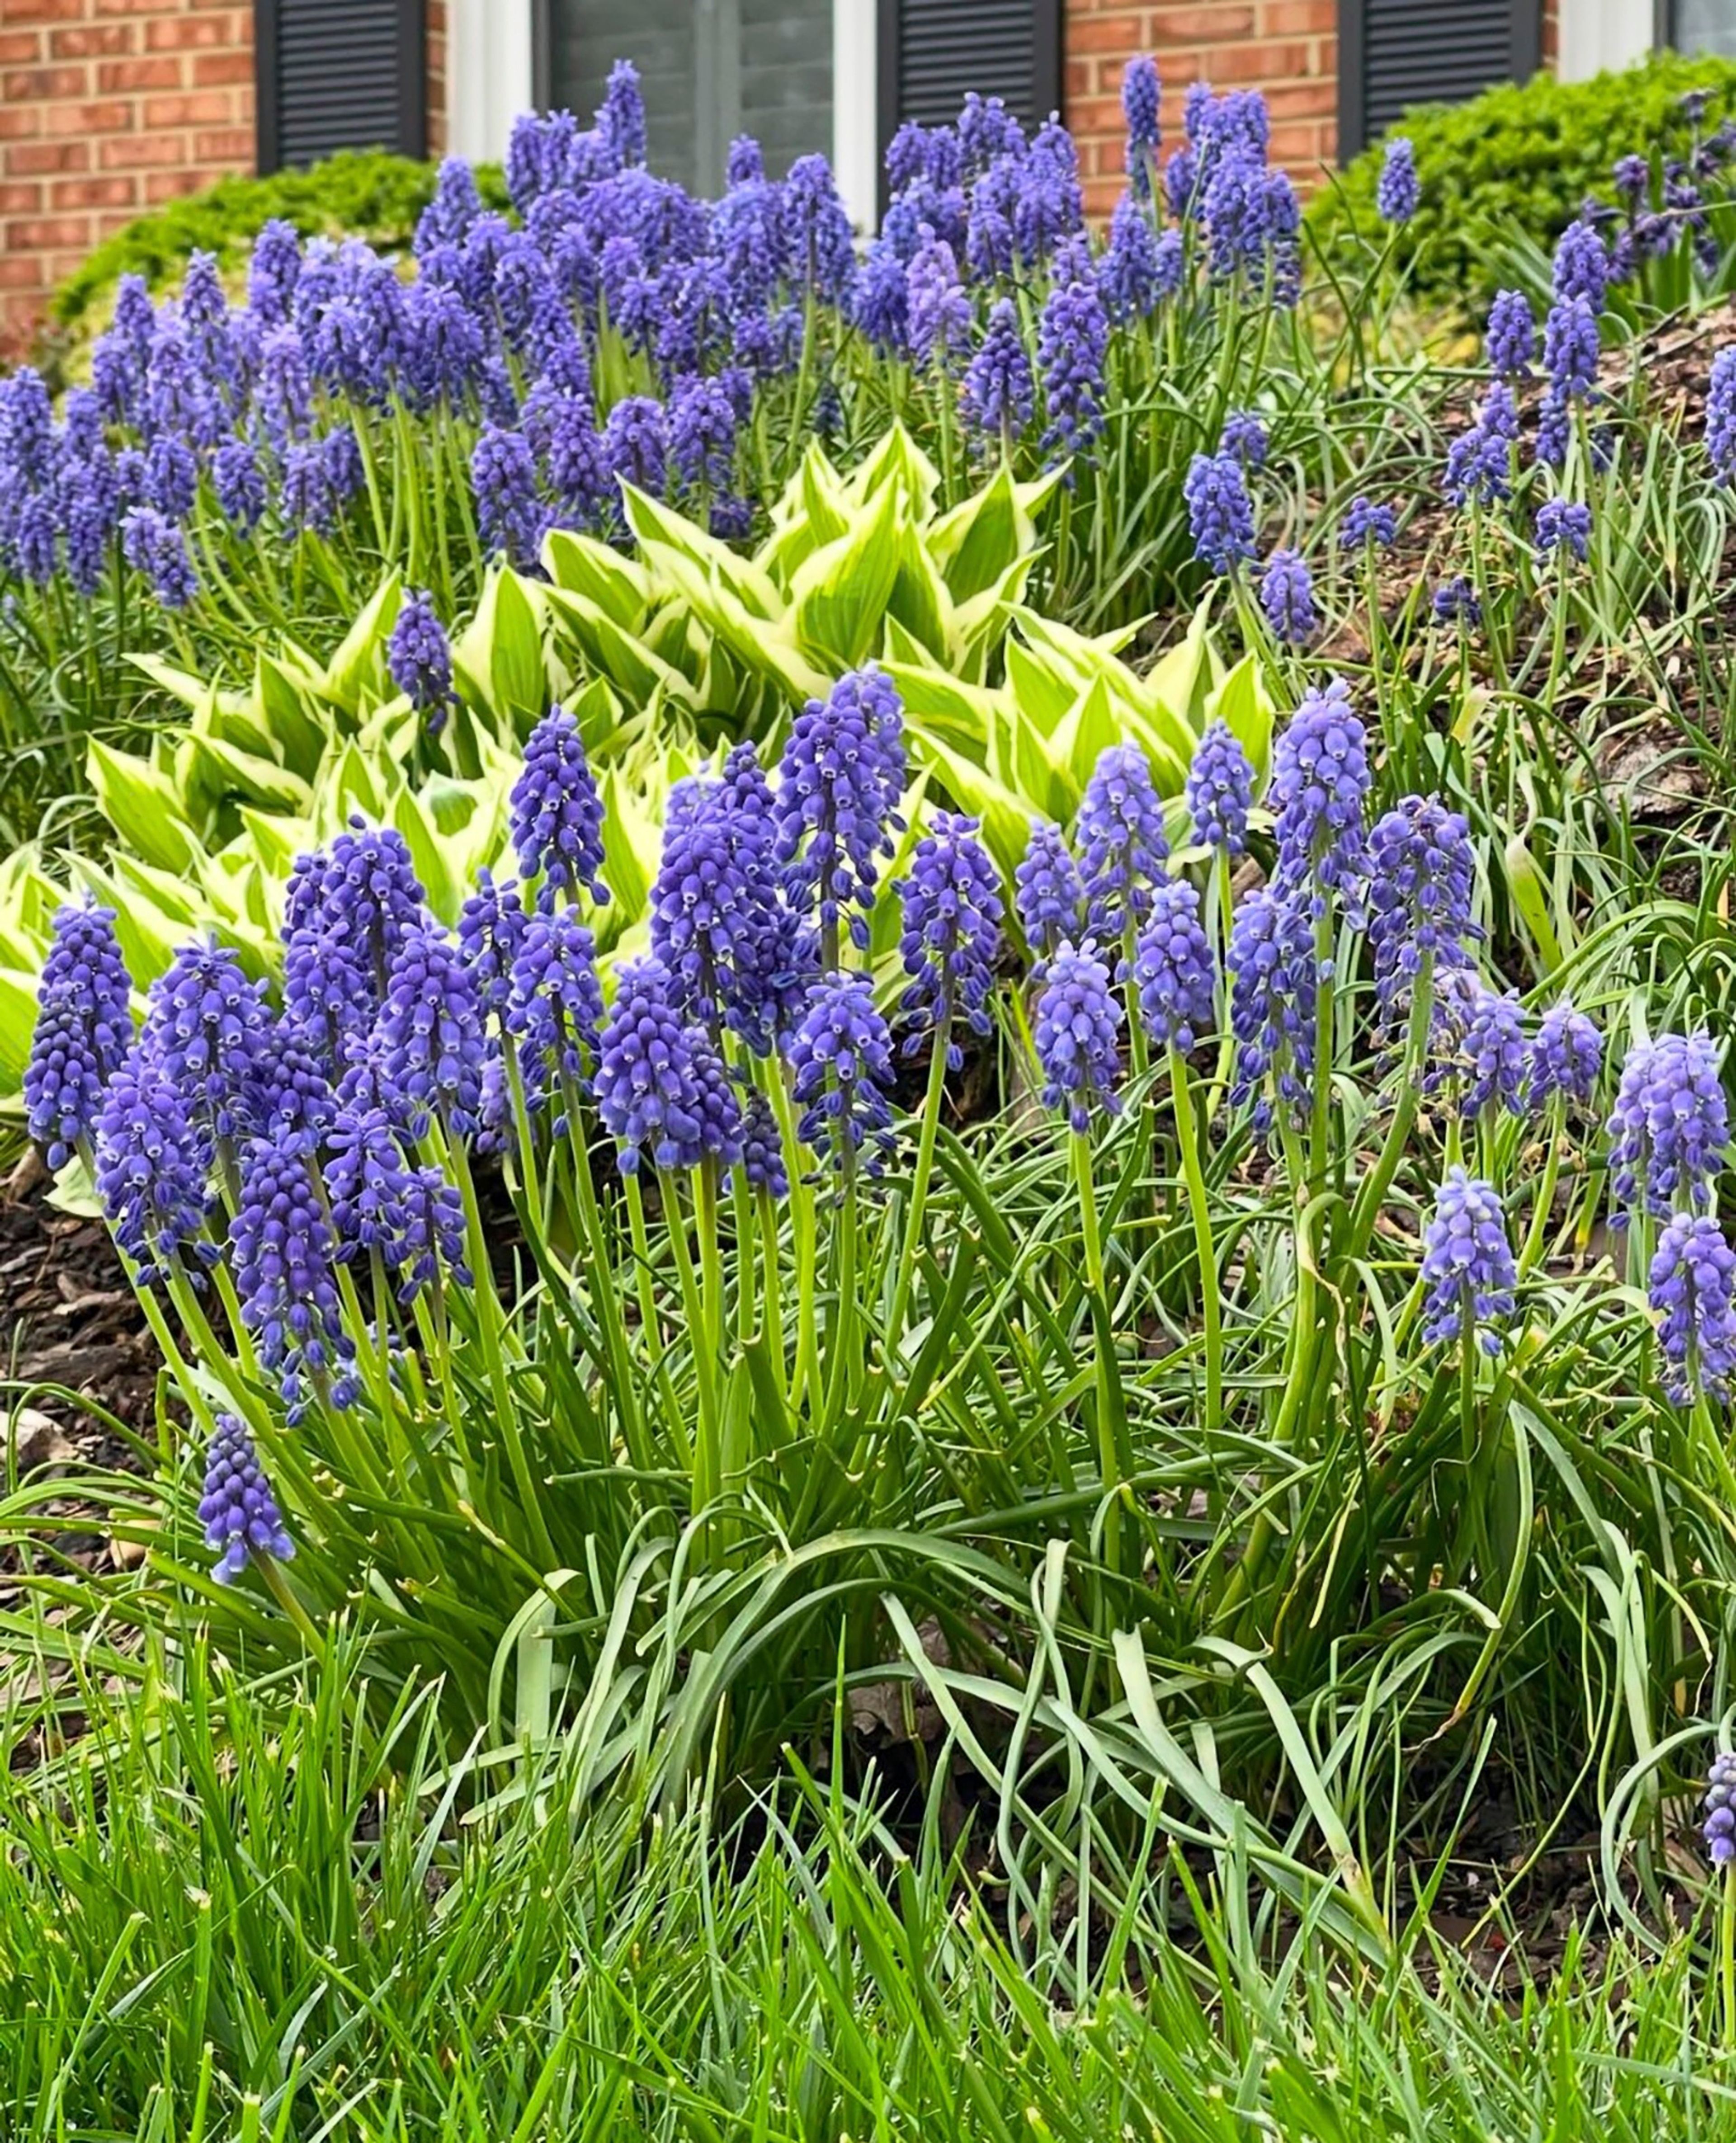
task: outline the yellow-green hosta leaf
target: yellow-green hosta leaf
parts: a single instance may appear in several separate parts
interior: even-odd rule
[[[1011,621],[1034,654],[1059,672],[1070,678],[1077,690],[1084,687],[1107,664],[1118,661],[1122,651],[1134,635],[1137,626],[1117,628],[1099,636],[1087,636],[1020,604],[1012,611]]]
[[[974,679],[985,675],[990,655],[1006,641],[1008,624],[1015,609],[1023,602],[1026,582],[1042,552],[1034,550],[1013,561],[997,582],[958,606],[953,628],[960,671]]]
[[[825,697],[833,680],[828,671],[818,667],[801,651],[787,622],[773,623],[755,616],[741,606],[724,587],[715,582],[706,591],[708,619],[718,637],[750,674],[776,684],[788,700],[801,706],[810,697]]]
[[[408,789],[401,789],[393,800],[392,822],[409,849],[414,868],[435,915],[450,928],[457,924],[464,890],[450,867],[440,835],[417,798]]]
[[[1064,824],[1075,810],[1083,784],[1075,765],[1075,746],[1082,722],[1089,722],[1113,737],[1107,693],[1099,680],[1081,698],[1050,735],[1013,713],[1006,730],[1008,750],[1003,755],[1005,764],[996,768],[1027,806],[1027,817],[1039,814]]]
[[[20,1088],[27,1063],[36,1022],[37,975],[11,967],[0,968],[0,1091],[14,1094]]]
[[[264,727],[281,763],[307,780],[313,778],[328,742],[332,717],[329,709],[322,715],[304,680],[271,655],[261,650],[256,658],[255,694]]]
[[[1079,696],[1080,681],[1031,648],[1019,637],[1009,635],[1005,644],[1007,688],[1017,715],[1045,734],[1051,734]]]
[[[948,588],[913,525],[906,518],[896,530],[895,573],[886,609],[939,662],[956,663],[960,651],[956,644],[955,609]]]
[[[1148,699],[1165,705],[1197,730],[1203,730],[1208,718],[1204,711],[1208,697],[1218,684],[1217,667],[1208,635],[1209,601],[1198,608],[1182,641],[1168,650],[1145,674],[1143,681]]]
[[[660,690],[676,700],[692,703],[692,690],[687,678],[653,652],[642,639],[628,631],[587,596],[564,589],[551,587],[544,594],[555,621],[557,635],[569,631],[589,666],[595,668],[617,688],[628,704],[644,701]]]
[[[1516,831],[1505,844],[1504,864],[1507,884],[1522,921],[1536,948],[1544,973],[1553,973],[1562,963],[1561,945],[1555,927],[1543,877],[1524,833]]]
[[[835,673],[856,669],[880,643],[885,612],[900,570],[901,538],[913,537],[901,492],[890,486],[876,493],[846,532],[812,552],[796,571],[791,584],[789,616],[797,646],[809,661]]]
[[[642,630],[651,604],[650,577],[641,565],[597,538],[566,530],[554,530],[546,537],[542,554],[553,586],[583,596],[627,632],[636,633]]]
[[[379,824],[384,816],[384,801],[379,784],[365,755],[352,738],[322,771],[322,782],[315,787],[315,808],[310,814],[320,827],[320,839],[330,839],[347,824],[351,814],[358,812],[371,822]]]
[[[940,483],[939,472],[900,423],[894,424],[851,476],[846,487],[850,499],[859,506],[885,484],[902,483],[910,499],[916,521],[926,522],[931,515],[933,501]]]
[[[801,466],[771,512],[772,533],[755,554],[755,565],[781,589],[788,592],[802,563],[816,551],[847,534],[856,509],[818,441],[811,443]]]
[[[402,602],[402,577],[396,567],[390,569],[344,638],[322,675],[322,695],[351,714],[358,713],[365,691],[379,696],[384,676],[384,646]]]
[[[1006,724],[1003,692],[964,683],[933,663],[923,650],[905,635],[902,646],[908,651],[900,657],[893,656],[890,644],[895,636],[889,632],[889,653],[880,666],[899,690],[904,705],[906,734],[920,732],[967,756],[980,766],[986,766],[993,734]]]
[[[677,586],[690,585],[684,577],[677,577],[677,561],[682,561],[701,576],[701,586],[715,577],[745,611],[768,621],[780,617],[785,606],[782,593],[767,574],[704,528],[627,483],[622,484],[627,519],[642,547],[653,584],[661,575],[675,577]]]
[[[295,859],[309,844],[311,834],[305,824],[244,806],[241,813],[242,832],[237,841],[247,844],[258,859],[262,870],[270,877],[285,879]]]
[[[176,951],[191,935],[184,921],[164,910],[142,890],[85,860],[74,858],[70,866],[74,879],[102,904],[114,909],[116,932],[122,958],[136,989],[144,989],[167,968]]]
[[[1064,807],[1048,806],[1048,815],[1063,822],[1074,812],[1103,750],[1125,740],[1125,724],[1115,704],[1108,680],[1100,675],[1078,696],[1048,741],[1048,753],[1055,765],[1065,771],[1067,792]]]
[[[244,751],[215,737],[194,734],[187,740],[198,791],[223,802],[236,801],[300,814],[308,809],[313,800],[310,785],[275,760]]]
[[[123,896],[136,893],[153,903],[164,915],[190,930],[196,927],[203,907],[200,882],[192,877],[162,870],[117,849],[109,854],[105,865],[114,882],[123,888]]]
[[[644,914],[649,898],[650,869],[661,847],[661,827],[645,807],[642,796],[632,784],[610,770],[600,782],[605,808],[603,824],[604,862],[603,878],[612,898],[590,918],[599,943],[614,945],[628,926]]]
[[[193,863],[199,848],[186,821],[182,802],[170,777],[146,760],[120,753],[99,739],[92,738],[87,749],[87,773],[100,811],[122,840],[144,859],[171,871],[186,871]]]
[[[528,730],[547,714],[550,702],[543,644],[543,600],[540,588],[506,567],[498,574],[490,673],[495,705],[517,730]]]
[[[962,603],[996,582],[1018,557],[1021,546],[1020,517],[1010,468],[1004,458],[989,484],[931,522],[924,531],[924,544],[942,573],[955,601]]]

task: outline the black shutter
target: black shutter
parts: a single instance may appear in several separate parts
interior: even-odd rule
[[[878,129],[883,148],[905,120],[931,125],[955,120],[967,91],[1001,97],[1029,131],[1042,122],[1060,104],[1062,0],[879,0]]]
[[[260,171],[308,164],[341,149],[384,148],[418,158],[426,156],[426,47],[424,0],[255,0],[258,162]]]
[[[1345,161],[1389,127],[1405,109],[1416,103],[1463,101],[1502,80],[1528,78],[1540,64],[1542,0],[1340,0],[1339,158]]]

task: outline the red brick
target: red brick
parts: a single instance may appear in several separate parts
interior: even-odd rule
[[[145,25],[145,43],[146,51],[179,50],[191,48],[219,49],[245,44],[251,47],[250,27],[240,17],[227,15],[198,17],[179,14],[166,20],[151,21]]]
[[[56,209],[88,209],[128,207],[137,203],[139,183],[136,176],[118,175],[107,178],[83,177],[56,181],[50,189],[52,205]]]
[[[132,130],[136,124],[135,106],[125,101],[108,101],[91,102],[56,104],[45,108],[46,129],[51,135],[62,136],[122,132]]]
[[[42,32],[39,30],[25,29],[0,32],[0,66],[29,65],[40,60],[42,50]]]
[[[176,90],[184,87],[183,62],[173,55],[152,57],[131,57],[98,65],[98,90],[102,94],[123,95],[150,91]]]
[[[40,181],[22,183],[0,183],[0,216],[26,215],[40,210],[43,205],[43,187]]]
[[[193,61],[192,80],[196,87],[254,82],[255,62],[250,51],[196,54]]]
[[[101,27],[87,27],[51,32],[49,43],[51,55],[57,59],[72,59],[114,56],[131,50],[134,34],[131,26],[122,22]]]
[[[82,67],[50,67],[8,71],[0,80],[0,97],[8,101],[47,101],[87,96],[90,87],[88,68]]]
[[[181,0],[87,0],[90,9],[98,17],[106,17],[146,16],[174,12],[181,3]]]
[[[21,253],[15,255],[0,253],[0,289],[39,290],[46,286],[44,270],[37,257]]]
[[[42,131],[43,114],[39,108],[30,105],[20,105],[14,106],[0,106],[0,140],[16,140],[36,136]]]
[[[1114,51],[1128,57],[1145,47],[1138,16],[1132,14],[1081,13],[1070,9],[1064,29],[1064,47],[1069,55]]]
[[[9,174],[20,176],[88,170],[90,162],[90,144],[81,141],[65,141],[51,143],[20,142],[5,152],[4,165]]]
[[[184,164],[187,160],[186,140],[184,135],[170,132],[159,132],[107,141],[101,145],[100,161],[103,170],[158,168]]]
[[[6,19],[8,24],[16,26],[31,22],[74,22],[82,20],[86,12],[86,0],[7,0]]]
[[[231,105],[228,97],[216,92],[146,97],[142,104],[142,122],[146,130],[220,123],[231,116]]]
[[[70,246],[89,243],[90,223],[86,216],[41,216],[8,221],[4,229],[7,250],[40,250],[56,246]]]
[[[1302,116],[1336,116],[1337,96],[1336,79],[1326,78],[1275,87],[1267,92],[1267,103],[1274,120]]]
[[[255,131],[250,126],[196,131],[192,138],[193,156],[199,162],[220,164],[233,170],[251,168],[256,144]]]
[[[173,171],[148,173],[144,181],[144,197],[148,205],[156,205],[202,189],[227,174],[221,169],[201,170],[188,164]]]

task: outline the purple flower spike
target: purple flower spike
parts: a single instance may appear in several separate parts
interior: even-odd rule
[[[151,507],[135,507],[125,515],[122,526],[122,550],[126,563],[149,581],[157,601],[167,610],[187,608],[198,591],[198,583],[182,531]]]
[[[1545,557],[1552,552],[1565,552],[1582,562],[1588,557],[1592,517],[1590,506],[1556,497],[1546,500],[1537,512],[1534,537],[1539,555]]]
[[[1119,1037],[1123,1021],[1122,1004],[1112,988],[1109,969],[1089,947],[1063,942],[1046,964],[1034,1023],[1034,1043],[1045,1082],[1042,1095],[1046,1106],[1065,1109],[1072,1131],[1082,1136],[1089,1131],[1096,1114],[1118,1114],[1121,1105],[1116,1089],[1121,1075]]]
[[[1721,483],[1729,484],[1736,473],[1736,348],[1721,350],[1714,359],[1709,377],[1705,409],[1705,440],[1709,457]]]
[[[1390,225],[1399,227],[1411,220],[1421,204],[1421,181],[1416,167],[1414,146],[1408,138],[1400,136],[1388,139],[1376,186],[1376,210],[1382,220]]]
[[[532,1106],[558,1091],[563,1079],[586,1093],[598,1059],[604,1011],[592,935],[570,909],[528,918],[513,959],[504,1027],[518,1040]],[[557,1136],[564,1135],[568,1127],[562,1112],[553,1126]]]
[[[391,968],[374,1036],[382,1087],[400,1109],[414,1137],[424,1136],[431,1113],[439,1112],[452,1131],[463,1136],[476,1128],[485,1044],[480,997],[458,947],[435,927],[424,926],[408,934]]]
[[[1083,877],[1089,903],[1088,930],[1104,945],[1123,943],[1151,913],[1153,885],[1162,877],[1168,850],[1162,808],[1146,752],[1136,744],[1106,746],[1099,757],[1079,807],[1076,831],[1083,854]]]
[[[1226,414],[1221,433],[1218,452],[1233,457],[1247,470],[1258,470],[1265,466],[1269,450],[1269,440],[1265,423],[1256,413],[1245,409],[1233,409]]]
[[[1496,1327],[1514,1314],[1517,1274],[1500,1202],[1492,1186],[1455,1166],[1438,1193],[1435,1211],[1426,1232],[1421,1270],[1425,1285],[1423,1334],[1425,1344],[1476,1344],[1491,1356],[1500,1352],[1501,1339]]]
[[[74,1149],[93,1136],[105,1089],[133,1046],[134,1033],[130,1007],[130,982],[114,931],[115,911],[87,903],[62,906],[57,913],[38,992],[37,1014],[22,1090],[30,1135],[42,1149],[49,1168],[58,1170]]]
[[[1486,1110],[1504,1110],[1520,1114],[1528,1064],[1522,1013],[1516,994],[1477,988],[1461,1042],[1462,1084],[1460,1114],[1469,1121]]]
[[[1126,164],[1133,194],[1142,200],[1148,196],[1158,147],[1161,86],[1156,60],[1146,55],[1138,55],[1128,63],[1123,79],[1122,105],[1127,134]]]
[[[1349,503],[1340,525],[1339,541],[1344,549],[1360,549],[1371,544],[1376,548],[1388,548],[1396,539],[1397,526],[1396,512],[1391,506],[1376,503],[1363,494],[1359,494]]]
[[[1689,1407],[1701,1395],[1721,1400],[1728,1396],[1732,1372],[1736,1369],[1736,1258],[1714,1220],[1678,1214],[1664,1227],[1648,1275],[1650,1306],[1659,1320],[1659,1338],[1666,1367],[1665,1388],[1675,1404]]]
[[[1224,720],[1215,719],[1207,728],[1195,750],[1185,781],[1185,798],[1193,821],[1194,842],[1234,858],[1245,851],[1248,815],[1252,799],[1253,770],[1239,741]]]
[[[1538,1113],[1555,1096],[1583,1105],[1591,1101],[1603,1066],[1603,1037],[1594,1022],[1565,999],[1545,1014],[1533,1043],[1527,1072],[1525,1099],[1528,1110]]]
[[[841,1167],[847,1156],[861,1155],[869,1174],[879,1173],[879,1154],[891,1145],[890,1093],[894,1080],[890,1032],[874,1003],[870,978],[861,973],[834,973],[815,983],[790,1049],[794,1098],[804,1109],[797,1129],[802,1141]]]
[[[437,1167],[415,1166],[404,1153],[401,1131],[391,1112],[359,1091],[341,1107],[331,1128],[324,1178],[336,1236],[336,1257],[341,1263],[377,1255],[386,1274],[396,1282],[399,1301],[408,1307],[445,1269],[460,1285],[469,1286],[466,1220],[461,1196]]]
[[[453,703],[453,670],[449,641],[429,592],[413,589],[407,591],[389,640],[386,657],[388,671],[394,685],[428,720],[429,733],[437,733]]]
[[[1086,898],[1084,882],[1060,828],[1041,819],[1034,821],[1025,855],[1015,869],[1016,913],[1039,973],[1064,942],[1076,943],[1084,928]]]
[[[1055,283],[1044,304],[1039,324],[1038,354],[1048,418],[1043,445],[1056,461],[1087,450],[1101,429],[1104,368],[1109,342],[1109,321],[1095,282],[1080,277]]]
[[[1702,1834],[1709,1858],[1715,1870],[1722,1872],[1736,1858],[1736,1755],[1721,1752],[1713,1761],[1703,1802]]]
[[[1381,817],[1374,828],[1369,841],[1368,932],[1376,987],[1383,1007],[1391,1010],[1406,998],[1416,977],[1430,964],[1436,973],[1465,964],[1466,943],[1473,933],[1471,910],[1475,869],[1465,816],[1448,810],[1436,797],[1410,796]]]
[[[210,1263],[216,1250],[203,1238],[210,1161],[209,1143],[191,1122],[177,1092],[151,1056],[136,1047],[110,1080],[97,1121],[95,1152],[97,1186],[116,1240],[137,1266],[140,1282],[148,1286],[168,1276],[190,1246],[202,1262]]]
[[[290,1426],[304,1418],[310,1399],[309,1384],[335,1408],[346,1407],[355,1396],[354,1340],[344,1324],[333,1269],[336,1248],[305,1140],[294,1136],[280,1141],[255,1140],[242,1152],[239,1204],[229,1232],[243,1320],[255,1340],[263,1367],[276,1373]]]
[[[1236,908],[1228,957],[1232,974],[1231,1027],[1238,1047],[1229,1100],[1235,1107],[1252,1101],[1252,1128],[1263,1135],[1273,1121],[1272,1093],[1293,1116],[1306,1108],[1312,1086],[1318,976],[1308,901],[1293,891],[1267,885],[1240,902]]]
[[[1629,1050],[1609,1126],[1613,1225],[1623,1225],[1635,1210],[1663,1217],[1681,1210],[1692,1214],[1712,1210],[1714,1179],[1723,1166],[1729,1143],[1727,1105],[1715,1048],[1708,1035],[1666,1035]]]
[[[286,1561],[295,1553],[273,1492],[259,1463],[252,1439],[243,1423],[231,1413],[216,1414],[206,1454],[202,1497],[197,1509],[207,1547],[217,1557],[213,1575],[225,1584],[240,1576],[255,1556]]]
[[[1314,601],[1312,577],[1302,556],[1292,549],[1279,548],[1272,552],[1259,577],[1259,599],[1263,611],[1276,638],[1282,644],[1292,647],[1304,645],[1317,631],[1319,621]]]
[[[179,948],[170,966],[152,986],[142,1038],[167,1080],[176,1088],[194,1123],[221,1141],[229,1142],[263,1128],[250,1121],[248,1097],[262,1067],[270,1024],[262,983],[249,980],[233,950],[207,942],[194,942]]]
[[[843,676],[824,702],[811,699],[793,723],[779,769],[773,860],[781,870],[786,896],[794,912],[805,915],[817,903],[821,933],[833,941],[844,919],[859,950],[868,945],[866,913],[875,895],[879,859],[894,853],[894,834],[904,823],[896,813],[906,779],[901,702],[891,680],[871,667]]]
[[[511,833],[520,869],[527,879],[543,874],[538,905],[550,909],[561,891],[572,897],[582,888],[600,905],[610,897],[601,878],[604,854],[603,835],[603,808],[590,770],[577,719],[557,704],[536,726],[526,744],[523,770],[511,794]]]
[[[960,406],[965,422],[979,436],[1010,444],[1022,435],[1031,422],[1035,403],[1035,384],[1014,300],[1002,298],[991,307],[982,343],[967,368],[960,387]]]
[[[1214,456],[1195,454],[1183,487],[1196,555],[1216,572],[1226,573],[1255,554],[1254,522],[1241,461],[1233,453],[1222,452]]]
[[[1486,352],[1490,371],[1511,381],[1527,376],[1535,349],[1535,324],[1530,304],[1523,292],[1513,289],[1499,291],[1491,305],[1486,331]]]
[[[1151,913],[1138,939],[1132,973],[1138,990],[1142,1020],[1153,1046],[1160,1049],[1192,1050],[1198,1034],[1209,1030],[1215,1012],[1216,966],[1201,922],[1198,894],[1192,883],[1180,878],[1163,880],[1156,888]]]
[[[713,1074],[715,1057],[700,1029],[684,1025],[674,1005],[671,976],[660,960],[647,958],[625,963],[618,971],[615,1002],[602,1039],[594,1086],[601,1121],[618,1145],[618,1166],[623,1175],[636,1174],[647,1151],[658,1169],[689,1169],[720,1150],[714,1138],[739,1139],[739,1124],[712,1123],[722,1102]],[[702,1047],[707,1061],[696,1062]]]
[[[903,1007],[918,1029],[905,1046],[913,1053],[925,1029],[947,1033],[947,1064],[957,1070],[964,1055],[951,1030],[960,1021],[980,1036],[992,1032],[986,1005],[999,948],[1003,904],[998,874],[977,837],[980,821],[964,815],[938,812],[930,831],[915,845],[909,876],[900,883],[905,922],[899,952],[911,982]]]
[[[1292,887],[1311,879],[1320,887],[1342,887],[1356,892],[1366,867],[1364,811],[1371,782],[1365,728],[1352,710],[1346,681],[1334,679],[1326,688],[1310,690],[1276,742],[1269,800],[1277,826],[1279,880]]]

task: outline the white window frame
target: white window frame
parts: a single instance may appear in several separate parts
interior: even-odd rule
[[[1654,0],[1560,0],[1558,72],[1564,81],[1582,80],[1604,70],[1623,68],[1639,62],[1654,48],[1657,16]]]
[[[451,151],[477,162],[503,157],[513,119],[534,105],[533,0],[449,0],[447,61],[448,139]],[[877,12],[869,0],[832,0],[834,58],[832,166],[846,207],[859,230],[872,230],[877,220]]]

